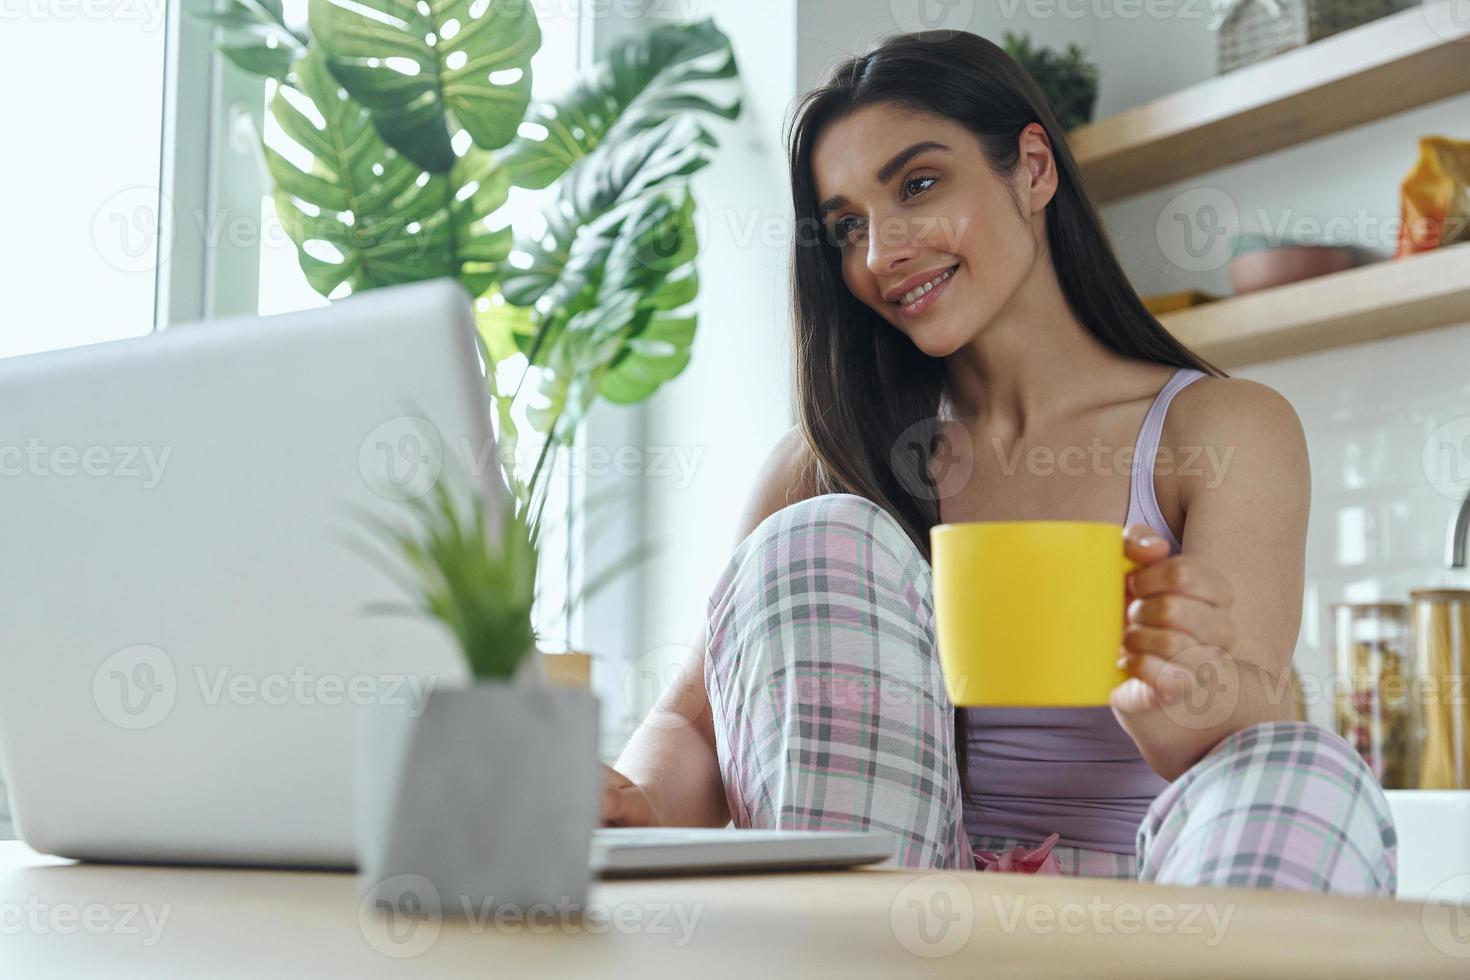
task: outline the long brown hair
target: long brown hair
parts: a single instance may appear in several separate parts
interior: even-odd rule
[[[1111,349],[1137,359],[1224,375],[1173,338],[1143,305],[1116,258],[1061,129],[1040,88],[1005,51],[979,36],[961,32],[934,31],[890,37],[870,53],[844,62],[799,102],[787,140],[797,235],[792,261],[795,390],[798,421],[815,467],[810,481],[817,493],[846,492],[870,499],[895,517],[926,559],[930,559],[929,530],[940,519],[939,496],[928,467],[939,436],[946,375],[943,359],[924,354],[907,337],[851,293],[843,280],[839,245],[824,234],[810,158],[823,127],[867,105],[887,103],[944,116],[974,132],[993,174],[1008,177],[1019,163],[1021,130],[1038,122],[1048,134],[1058,172],[1058,188],[1048,208],[1046,227],[1049,250],[1067,305],[1088,331]],[[962,790],[968,790],[969,720],[967,711],[954,711],[954,738]]]
[[[870,53],[844,62],[798,103],[787,138],[797,237],[792,260],[795,390],[798,420],[816,468],[811,478],[817,492],[848,492],[870,499],[893,515],[928,559],[930,529],[939,519],[938,496],[929,472],[945,387],[944,360],[927,354],[849,291],[842,277],[840,248],[824,233],[811,163],[814,144],[825,126],[865,106],[886,102],[947,117],[973,131],[994,174],[1004,177],[1019,163],[1019,134],[1029,123],[1041,123],[1050,140],[1060,180],[1047,217],[1047,242],[1067,304],[1088,331],[1113,350],[1133,358],[1224,375],[1173,338],[1143,305],[1115,256],[1062,131],[1040,88],[1010,56],[987,39],[963,32],[933,31],[890,37]]]

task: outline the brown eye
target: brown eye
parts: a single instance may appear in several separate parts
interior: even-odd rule
[[[834,236],[839,244],[846,244],[856,229],[861,224],[861,220],[853,216],[847,216],[837,221],[833,227]]]
[[[939,179],[931,175],[911,178],[905,181],[903,185],[904,197],[905,199],[927,191]]]

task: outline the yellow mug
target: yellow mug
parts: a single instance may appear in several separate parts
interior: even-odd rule
[[[1127,676],[1116,666],[1124,623],[1125,575],[1138,566],[1123,555],[1123,527],[1105,522],[1063,521],[941,523],[930,530],[938,651],[947,690],[955,706],[1106,706],[1110,693]]]

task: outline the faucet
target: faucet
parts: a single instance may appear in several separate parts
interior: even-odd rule
[[[1467,567],[1467,550],[1470,550],[1470,494],[1467,494],[1466,500],[1462,503],[1455,518],[1449,525],[1446,546],[1446,564],[1451,569],[1463,569]]]

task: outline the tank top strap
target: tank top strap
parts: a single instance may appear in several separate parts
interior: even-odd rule
[[[1171,551],[1179,551],[1180,543],[1164,519],[1157,502],[1153,478],[1155,461],[1168,407],[1177,393],[1199,378],[1206,376],[1205,372],[1190,368],[1179,368],[1156,395],[1145,417],[1135,444],[1131,473],[1130,502],[1127,523],[1145,523],[1159,533],[1169,542]]]

